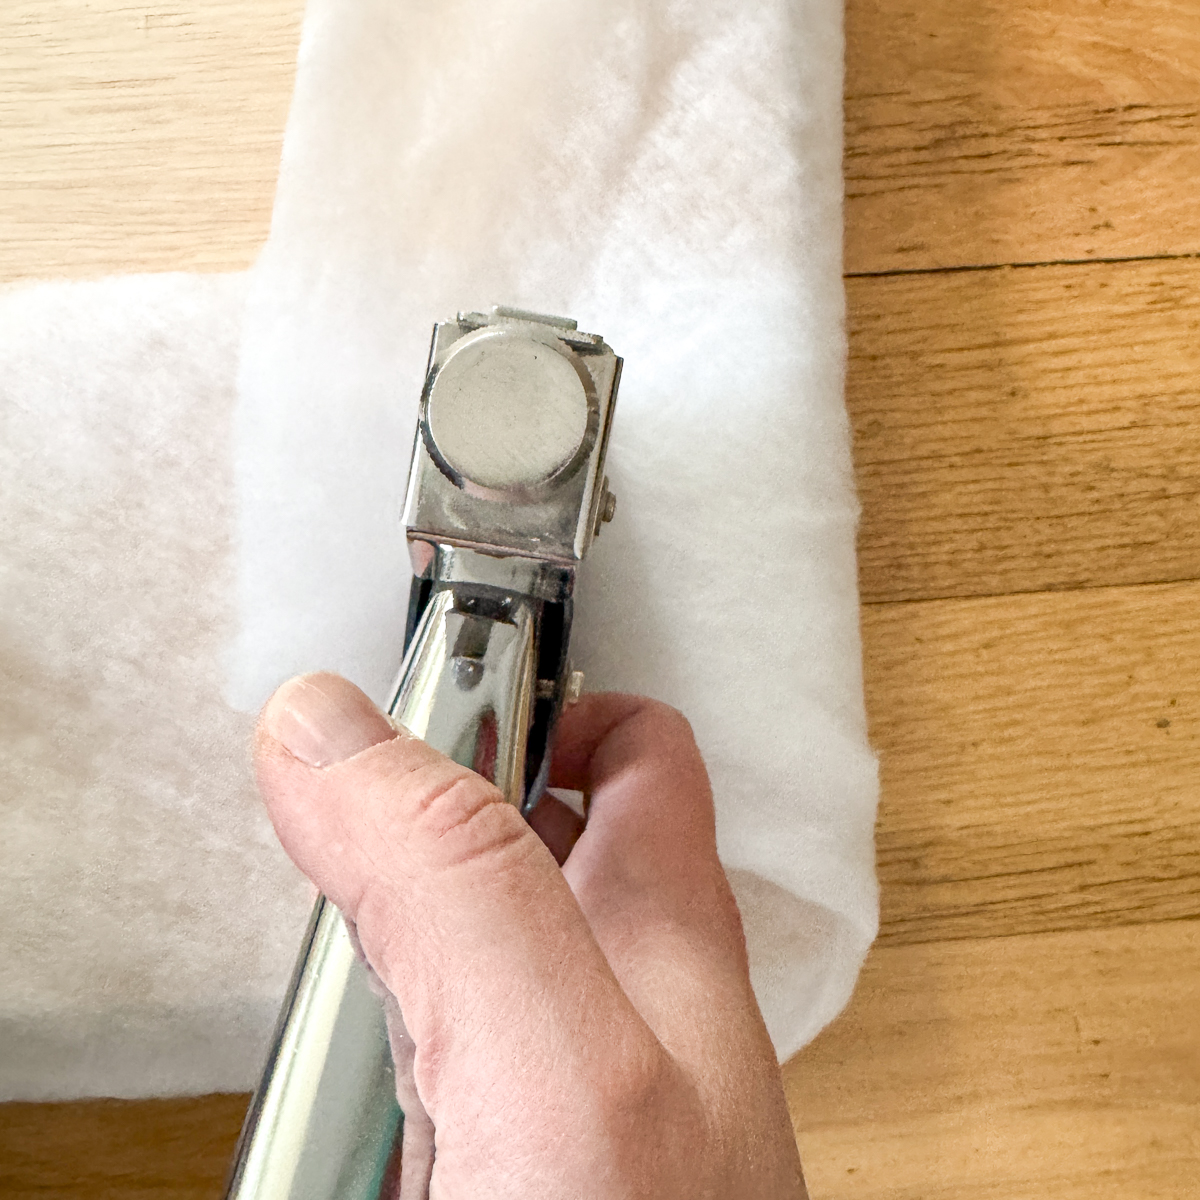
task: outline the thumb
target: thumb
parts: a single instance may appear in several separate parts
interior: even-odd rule
[[[255,758],[260,790],[284,850],[354,924],[367,960],[398,1000],[416,1047],[415,1078],[422,1099],[435,1123],[443,1097],[481,1077],[501,1083],[520,1065],[514,1091],[535,1097],[576,1081],[586,1094],[600,1065],[578,1027],[583,1013],[626,1045],[628,1060],[645,1064],[661,1048],[622,991],[551,854],[497,788],[404,731],[397,731],[360,690],[335,675],[298,677],[283,686],[264,708],[256,735]]]

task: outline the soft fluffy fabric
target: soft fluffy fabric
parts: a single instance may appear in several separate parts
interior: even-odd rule
[[[744,913],[756,987],[781,1057],[810,1039],[844,1005],[877,922],[872,837],[877,782],[863,714],[854,551],[856,513],[845,411],[840,266],[841,12],[836,0],[714,2],[311,0],[270,241],[250,280],[245,313],[238,279],[149,278],[12,293],[0,353],[3,419],[14,425],[3,534],[14,546],[4,664],[23,733],[0,762],[14,786],[3,816],[18,867],[3,880],[16,965],[0,981],[0,1096],[184,1092],[250,1086],[298,936],[308,895],[273,843],[245,781],[245,719],[217,699],[219,653],[237,618],[225,696],[250,711],[288,674],[318,667],[340,670],[381,698],[398,665],[408,583],[400,505],[431,321],[499,302],[573,316],[627,359],[608,465],[620,506],[581,573],[573,653],[592,687],[647,691],[689,715],[714,777],[721,849]],[[240,399],[228,432],[238,323],[241,327]],[[228,547],[236,494],[236,586]]]
[[[269,242],[252,278],[243,336],[237,435],[242,629],[234,658],[236,701],[253,708],[293,672],[332,666],[382,698],[397,666],[409,579],[399,512],[432,320],[497,302],[575,317],[626,358],[608,466],[620,504],[582,571],[573,652],[593,687],[643,691],[680,706],[691,719],[715,780],[721,850],[744,906],[758,992],[780,1054],[791,1054],[843,1006],[877,922],[871,837],[877,786],[863,718],[854,545],[856,512],[843,388],[841,256],[841,9],[836,0],[684,0],[508,0],[397,4],[392,0],[311,0]]]
[[[222,701],[220,655],[234,625],[230,441],[237,341],[245,278],[174,275],[25,288],[0,296],[0,699],[3,716],[0,774],[0,1099],[51,1099],[93,1095],[137,1096],[251,1087],[311,901],[311,890],[285,859],[255,795],[248,764],[250,721]]]

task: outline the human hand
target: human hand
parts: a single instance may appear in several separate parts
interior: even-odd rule
[[[285,851],[354,925],[366,960],[398,1001],[416,1049],[412,1074],[437,1133],[430,1197],[505,1200],[803,1200],[806,1193],[774,1053],[750,986],[741,920],[717,854],[711,791],[687,721],[665,705],[632,695],[590,694],[562,714],[551,776],[552,786],[581,790],[591,798],[587,825],[550,797],[535,809],[531,827],[491,784],[391,725],[357,688],[335,675],[292,679],[265,706],[255,739],[260,790]]]

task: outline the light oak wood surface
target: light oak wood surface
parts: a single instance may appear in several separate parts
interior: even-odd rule
[[[1200,693],[1200,538],[1196,511],[1200,345],[1200,7],[1195,0],[1045,0],[973,3],[850,0],[847,13],[846,144],[850,407],[863,508],[860,548],[867,701],[884,784],[878,835],[883,927],[848,1012],[784,1071],[814,1200],[1085,1200],[1104,1195],[1172,1200],[1200,1196]],[[0,280],[248,266],[265,238],[299,31],[300,0],[61,0],[0,6]],[[43,1200],[216,1198],[246,1097],[0,1107],[0,1195]]]
[[[1196,1003],[1200,980],[1200,923],[1177,922],[1123,929],[877,948],[869,959],[857,992],[843,1018],[785,1070],[785,1080],[814,1199],[902,1200],[1193,1200],[1200,1192],[1200,1122],[1196,1118],[1200,1047],[1196,1034]]]
[[[846,151],[846,269],[853,273],[1200,252],[1200,209],[1188,184],[1200,177],[1200,17],[1194,0],[970,0],[850,0],[847,6]]]
[[[932,599],[1200,578],[1200,258],[850,279],[848,283],[850,342],[848,401],[855,432],[855,458],[863,510],[859,542],[860,584],[865,601]]]
[[[1091,589],[964,600],[867,606],[864,615],[867,691],[874,740],[881,754],[882,796],[877,842],[882,891],[881,940],[887,944],[1101,927],[1200,916],[1200,583]]]
[[[304,4],[295,0],[179,0],[158,4],[124,0],[4,0],[0,14],[0,281],[40,277],[93,276],[134,271],[235,270],[249,266],[267,235]]]

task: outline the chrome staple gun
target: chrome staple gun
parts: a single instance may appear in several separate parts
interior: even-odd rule
[[[557,716],[582,685],[568,657],[576,569],[616,505],[603,469],[622,362],[599,336],[579,332],[573,320],[499,307],[435,325],[403,512],[413,570],[405,657],[388,711],[391,718],[445,754],[489,779],[526,814],[545,791]],[[270,1049],[235,1155],[226,1200],[368,1200],[427,1195],[430,1164],[403,1163],[404,1128],[383,1009],[340,913],[322,896],[316,903]]]

